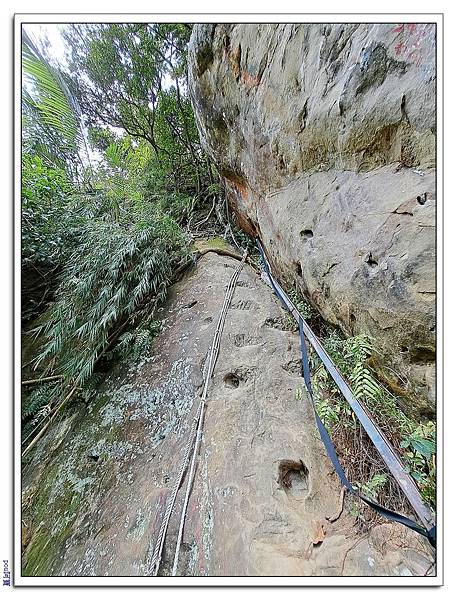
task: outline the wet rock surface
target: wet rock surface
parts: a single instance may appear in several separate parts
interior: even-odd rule
[[[406,397],[405,409],[428,418],[434,414],[435,324],[435,26],[428,24],[221,24],[195,25],[189,46],[190,91],[203,144],[216,163],[240,225],[250,233],[261,238],[271,260],[285,280],[296,281],[324,317],[350,335],[364,332],[373,335],[381,355],[376,366],[387,385]]]
[[[397,525],[387,524],[374,527],[369,534],[357,530],[346,504],[337,520],[330,522],[340,511],[340,486],[317,433],[300,372],[297,336],[282,325],[287,317],[270,289],[249,266],[244,266],[224,328],[221,349],[209,395],[202,442],[185,527],[178,574],[188,576],[259,575],[432,575],[432,557],[422,537]],[[161,315],[163,329],[149,353],[135,363],[120,365],[109,375],[88,407],[73,405],[33,449],[23,471],[24,535],[23,576],[129,576],[146,575],[167,500],[177,473],[202,388],[204,367],[226,287],[237,261],[210,253],[199,260],[197,267],[172,289]],[[170,524],[159,575],[170,575],[184,490],[182,486]]]

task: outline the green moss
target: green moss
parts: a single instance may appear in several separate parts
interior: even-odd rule
[[[100,412],[104,407],[110,400],[110,395],[106,394],[97,394],[93,400],[93,401],[89,403],[89,418],[92,423],[93,420],[97,421],[100,417]]]
[[[228,250],[233,251],[233,249],[221,236],[215,236],[195,241],[193,248],[194,250],[203,252],[207,250]]]
[[[165,419],[149,433],[149,444],[155,447],[167,436],[177,421],[177,415],[183,414],[191,408],[193,391],[190,386],[190,365],[181,359],[173,365],[165,386],[154,388],[147,384],[110,384],[95,395],[86,407],[80,407],[74,415],[57,422],[49,433],[46,447],[39,447],[40,455],[32,454],[34,462],[29,471],[33,494],[29,493],[30,501],[23,516],[31,540],[23,553],[23,576],[48,576],[59,571],[65,560],[66,549],[81,534],[80,525],[101,496],[102,491],[116,484],[117,478],[116,470],[111,468],[112,464],[120,466],[119,473],[120,481],[127,484],[131,475],[127,464],[130,456],[143,451],[136,442],[127,439],[127,422],[136,420],[148,422],[161,404],[169,411]],[[164,402],[166,391],[176,400],[168,408]],[[94,526],[91,520],[86,526]]]
[[[24,554],[23,571],[23,576],[46,576],[50,575],[51,568],[58,558],[58,554],[67,538],[72,534],[72,526],[76,518],[81,501],[81,494],[74,492],[70,484],[66,482],[61,487],[58,481],[61,473],[62,466],[57,463],[49,467],[40,486],[41,491],[36,497],[27,516],[34,530],[29,544]],[[58,492],[54,493],[57,487]]]
[[[54,556],[52,552],[55,548],[50,531],[46,527],[41,527],[38,532],[36,532],[32,538],[24,556],[22,576],[30,576],[49,575]]]
[[[23,576],[49,576],[56,562],[62,557],[65,541],[73,535],[75,523],[79,514],[86,488],[89,488],[94,479],[79,471],[84,463],[80,459],[88,450],[97,438],[98,423],[101,419],[100,411],[107,401],[107,396],[102,396],[92,406],[95,414],[90,416],[90,425],[84,433],[72,438],[72,443],[65,446],[56,459],[50,458],[44,466],[37,487],[38,491],[24,517],[31,530],[31,540],[24,553],[23,562]],[[117,428],[108,428],[109,430],[105,435],[109,437],[117,436]]]
[[[50,510],[48,504],[45,518],[45,522],[41,521],[26,550],[23,563],[23,576],[47,576],[51,575],[51,569],[60,556],[61,549],[64,547],[64,542],[73,534],[73,524],[76,518],[81,501],[81,494],[73,494],[71,490],[67,489],[67,493],[59,497],[57,505]],[[51,522],[54,514],[61,514],[60,520],[55,523]]]

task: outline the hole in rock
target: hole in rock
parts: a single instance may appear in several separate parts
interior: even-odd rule
[[[356,316],[352,313],[350,313],[349,316],[349,325],[352,335],[354,335],[354,331],[356,320]]]
[[[425,192],[424,194],[417,196],[417,202],[422,205],[424,205],[426,203],[427,197],[427,193]]]
[[[302,461],[283,460],[280,461],[278,471],[279,471],[278,482],[281,487],[285,490],[287,494],[297,498],[301,497],[305,497],[308,491],[308,470]]]
[[[409,350],[407,346],[402,345],[401,348],[401,352],[408,352],[408,350]]]
[[[239,379],[235,373],[228,373],[224,378],[224,382],[226,386],[226,387],[233,388],[238,388],[239,386]]]
[[[378,265],[378,261],[374,258],[373,259],[372,253],[369,253],[369,255],[366,261],[366,262],[369,266],[373,267]]]
[[[436,353],[435,348],[426,347],[422,346],[416,346],[411,349],[410,353],[411,355],[411,359],[413,362],[424,363],[434,362],[436,359]]]
[[[303,275],[301,262],[297,262],[296,265],[296,272],[301,278]]]
[[[183,308],[188,309],[189,309],[196,305],[197,304],[197,300],[194,300],[184,306]]]
[[[309,229],[305,229],[301,231],[300,234],[303,237],[309,239],[313,237],[313,231]]]
[[[95,454],[88,454],[87,457],[90,461],[94,462],[98,462],[99,458],[100,458],[99,455]]]

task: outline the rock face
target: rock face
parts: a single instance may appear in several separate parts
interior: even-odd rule
[[[375,526],[368,535],[357,530],[345,504],[340,516],[340,487],[315,428],[311,407],[303,389],[296,334],[289,330],[285,315],[273,294],[248,265],[241,274],[224,329],[220,351],[206,411],[203,439],[187,516],[178,575],[198,576],[251,575],[418,575],[432,574],[430,550],[420,536],[394,524]],[[168,497],[177,473],[202,386],[204,365],[225,289],[237,261],[210,253],[200,260],[197,268],[171,290],[169,302],[161,314],[163,329],[149,354],[111,373],[94,400],[87,407],[67,412],[62,420],[37,444],[23,473],[24,575],[109,576],[146,575]],[[160,575],[170,574],[184,491],[182,487],[170,522]]]
[[[339,326],[348,336],[363,332],[373,335],[380,357],[376,366],[385,382],[407,398],[406,408],[427,416],[434,414],[435,321],[435,28],[427,24],[321,24],[259,25],[207,24],[194,26],[189,49],[190,92],[202,141],[218,168],[241,226],[250,234],[259,236],[280,276],[292,284],[294,280],[327,320]]]

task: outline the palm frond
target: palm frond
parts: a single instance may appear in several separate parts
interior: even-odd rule
[[[33,42],[24,29],[22,35],[22,67],[25,80],[28,84],[24,85],[22,92],[22,99],[23,113],[32,115],[31,123],[24,130],[24,136],[28,143],[39,144],[46,147],[45,153],[53,157],[64,154],[78,155],[78,150],[86,144],[83,131],[81,115],[76,99],[70,91],[62,73],[50,63]]]

